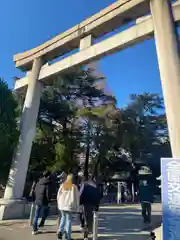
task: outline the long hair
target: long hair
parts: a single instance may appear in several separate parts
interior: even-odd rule
[[[65,190],[71,189],[73,186],[73,175],[71,174],[70,173],[67,177],[66,181],[62,184],[62,188]]]

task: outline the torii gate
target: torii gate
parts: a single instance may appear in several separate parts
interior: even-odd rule
[[[169,0],[118,0],[118,1],[89,18],[74,27],[39,46],[29,51],[13,56],[17,67],[24,71],[28,71],[27,76],[16,81],[15,86],[15,91],[23,88],[27,88],[26,96],[21,121],[20,138],[18,146],[14,156],[4,197],[4,202],[0,209],[0,219],[5,219],[18,216],[22,214],[22,204],[17,204],[18,200],[22,198],[32,145],[35,135],[36,123],[43,84],[44,81],[48,82],[55,75],[74,70],[78,66],[89,63],[90,61],[97,60],[104,56],[121,50],[146,39],[152,38],[154,33],[158,59],[165,104],[172,151],[174,157],[180,157],[180,111],[178,110],[180,103],[180,62],[178,44],[174,21],[178,24],[180,23],[180,1],[174,2],[172,8]],[[93,45],[93,40],[96,39],[133,20],[137,20],[135,25],[111,37],[97,43]],[[78,47],[80,51],[51,65],[47,64],[52,60]],[[144,15],[151,13],[148,17]]]

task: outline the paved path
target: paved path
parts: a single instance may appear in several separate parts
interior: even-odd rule
[[[138,205],[126,205],[124,206],[103,206],[100,211],[99,220],[99,240],[118,240],[120,239],[125,240],[147,240],[149,233],[148,231],[142,231],[142,224],[140,206]],[[38,240],[53,240],[57,239],[56,234],[56,226],[57,222],[56,218],[52,218],[47,221],[47,225],[41,234],[34,236],[31,235],[31,229],[28,225],[27,220],[21,221],[13,221],[0,222],[0,240],[29,240],[34,238]],[[160,204],[153,204],[153,215],[152,220],[154,227],[160,222],[161,216],[161,208]],[[82,234],[78,225],[77,219],[74,219],[73,234],[73,238],[78,240],[82,240]]]

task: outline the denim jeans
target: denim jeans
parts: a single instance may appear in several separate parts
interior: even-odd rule
[[[61,211],[61,218],[59,228],[59,232],[63,233],[66,232],[67,238],[69,240],[71,239],[71,227],[72,217],[72,213],[68,211]]]
[[[42,212],[42,216],[41,221],[39,225],[41,227],[43,227],[45,223],[45,221],[48,215],[49,211],[49,207],[47,206],[40,206],[36,205],[35,209],[35,213],[33,223],[33,231],[37,231],[38,229],[38,220]]]

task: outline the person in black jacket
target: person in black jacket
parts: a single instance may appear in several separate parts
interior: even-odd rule
[[[49,204],[51,200],[51,184],[52,186],[51,173],[48,171],[47,171],[43,173],[43,177],[39,179],[39,180],[36,185],[34,193],[35,199],[35,206],[36,204],[35,210],[35,214],[33,224],[33,230],[32,234],[34,235],[37,234],[38,230],[38,220],[42,210],[42,217],[39,227],[43,227],[45,223],[45,221],[48,215],[49,211]]]
[[[87,180],[89,181],[84,181],[82,184],[80,192],[80,205],[84,206],[83,207],[83,217],[84,219],[83,224],[85,229],[85,233],[84,237],[86,238],[88,237],[88,233],[92,233],[93,223],[93,212],[98,210],[100,202],[101,196],[100,190],[95,182],[91,179]]]

